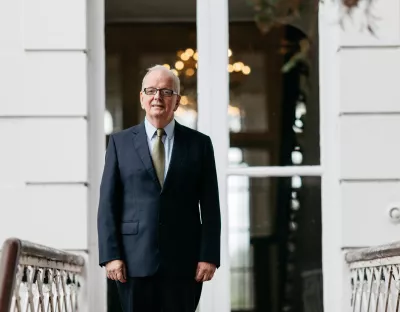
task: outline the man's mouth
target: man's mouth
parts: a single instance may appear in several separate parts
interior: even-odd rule
[[[165,107],[161,104],[153,104],[150,106],[159,108],[163,108]]]

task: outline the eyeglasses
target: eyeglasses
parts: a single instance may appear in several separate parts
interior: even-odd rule
[[[157,89],[159,88],[149,87],[148,88],[144,88],[144,93],[147,95],[154,95],[159,91],[161,96],[166,97],[170,97],[175,94],[175,95],[178,94],[178,93],[170,89],[165,88]]]

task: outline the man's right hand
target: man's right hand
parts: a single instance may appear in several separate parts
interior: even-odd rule
[[[121,283],[125,283],[126,281],[126,267],[123,261],[121,260],[114,260],[107,263],[106,266],[107,277],[112,280],[120,281]]]

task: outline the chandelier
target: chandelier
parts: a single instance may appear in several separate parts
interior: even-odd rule
[[[175,114],[179,118],[181,118],[181,122],[189,126],[196,124],[197,96],[197,78],[198,58],[199,56],[197,51],[191,48],[175,52],[177,57],[174,64],[171,65],[166,62],[163,66],[171,70],[174,74],[180,78],[181,86],[181,93],[186,94],[181,96],[180,104],[181,104]],[[227,52],[229,61],[227,66],[227,70],[229,74],[229,86],[230,92],[234,92],[237,87],[241,85],[246,77],[251,74],[251,67],[240,59],[236,59],[231,49],[229,48]],[[231,120],[233,118],[237,123],[240,118],[240,109],[229,104],[228,109],[228,114]]]
[[[177,53],[177,59],[173,66],[169,64],[164,64],[165,67],[172,70],[181,80],[189,80],[196,77],[197,68],[198,64],[198,52],[191,48],[187,48],[186,50],[179,50]],[[237,77],[250,75],[252,69],[242,61],[235,61],[232,50],[228,48],[228,53],[229,63],[227,69],[230,74],[230,79],[237,79]]]

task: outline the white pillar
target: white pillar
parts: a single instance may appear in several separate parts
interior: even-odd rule
[[[88,235],[88,253],[89,251],[87,274],[88,272],[88,299],[89,311],[103,312],[107,311],[106,278],[104,269],[99,267],[97,229],[97,213],[99,197],[99,190],[104,163],[105,143],[104,123],[105,101],[105,59],[104,24],[104,0],[87,0],[87,48],[88,90],[88,227],[87,231]]]
[[[344,257],[341,250],[343,238],[343,211],[342,211],[339,173],[340,169],[340,146],[338,121],[340,100],[339,75],[340,60],[338,54],[340,34],[340,29],[337,23],[338,17],[338,8],[336,2],[327,1],[320,5],[319,16],[320,83],[320,122],[321,144],[321,165],[323,169],[322,182],[322,243],[323,251],[322,255],[323,275],[324,312],[346,311],[350,304],[350,299],[344,298],[349,281],[345,280],[344,274],[345,268]]]
[[[229,138],[227,113],[229,98],[229,78],[227,69],[228,61],[228,0],[197,0],[197,47],[199,54],[197,78],[198,82],[197,90],[198,94],[198,130],[210,136],[213,142],[216,161],[219,187],[222,221],[221,256],[221,266],[214,278],[213,281],[205,283],[199,309],[203,312],[230,312],[230,274],[228,240],[228,218],[227,195],[227,175]]]

